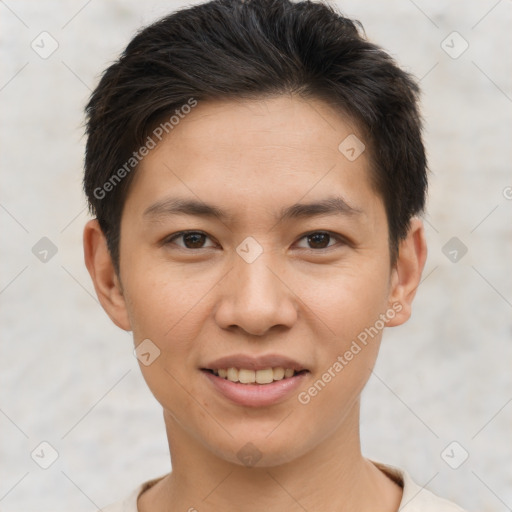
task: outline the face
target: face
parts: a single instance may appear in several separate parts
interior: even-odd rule
[[[354,160],[351,151],[341,144],[348,136],[362,138],[356,126],[320,102],[285,96],[240,102],[199,103],[141,163],[131,185],[122,216],[120,250],[121,307],[105,306],[115,323],[133,332],[136,346],[145,340],[146,364],[140,365],[148,386],[163,407],[168,428],[181,431],[211,453],[241,465],[245,451],[262,453],[261,463],[270,466],[294,460],[343,429],[353,415],[376,358],[383,327],[403,322],[408,314],[399,273],[391,266],[385,205],[370,183],[368,150]]]

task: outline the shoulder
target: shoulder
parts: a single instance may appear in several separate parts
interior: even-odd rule
[[[403,494],[399,509],[402,512],[467,512],[452,502],[438,496],[416,483],[406,471],[395,467],[372,461],[375,465],[403,488]]]
[[[129,495],[122,500],[111,504],[101,509],[104,512],[138,512],[137,503],[139,496],[144,492],[161,480],[165,476],[162,476],[157,478],[144,482],[134,489],[132,491]]]
[[[395,467],[373,461],[370,461],[389,477],[400,485],[403,489],[403,494],[399,508],[400,512],[467,512],[454,503],[440,497],[416,483],[406,471]],[[154,485],[163,478],[163,476],[148,481],[140,485],[136,488],[123,500],[102,508],[102,512],[138,512],[137,505],[138,496]]]

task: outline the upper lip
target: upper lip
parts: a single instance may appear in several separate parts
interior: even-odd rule
[[[307,369],[298,362],[288,357],[275,354],[269,354],[256,357],[245,354],[234,354],[234,355],[222,357],[210,362],[201,369],[215,370],[231,368],[256,370],[281,367],[285,369],[292,369],[298,372]]]

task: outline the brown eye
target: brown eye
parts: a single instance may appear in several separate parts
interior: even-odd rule
[[[308,242],[314,249],[319,249],[327,247],[331,238],[329,234],[325,233],[315,233],[307,236]]]
[[[180,239],[183,241],[183,245],[179,244],[175,244],[180,247],[186,249],[200,249],[204,248],[213,247],[213,245],[209,246],[204,246],[205,241],[209,238],[205,233],[198,231],[187,231],[175,234],[166,240],[165,244],[167,245],[172,243],[176,240]]]
[[[317,250],[326,249],[331,247],[336,244],[330,242],[335,242],[337,241],[343,243],[343,239],[340,237],[325,231],[317,231],[303,236],[301,240],[305,239],[308,245],[308,246],[302,248]]]

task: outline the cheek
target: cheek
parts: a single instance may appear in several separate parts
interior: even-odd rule
[[[315,371],[316,384],[313,388],[303,389],[305,396],[301,403],[316,402],[320,415],[329,415],[328,402],[340,404],[340,415],[346,405],[360,393],[370,375],[377,357],[383,330],[386,325],[381,316],[388,313],[388,300],[389,276],[382,265],[373,265],[366,268],[362,265],[357,269],[348,269],[333,275],[332,279],[322,284],[320,293],[309,295],[308,301],[314,308],[315,313],[326,327],[313,340],[314,345],[313,349],[318,355]]]
[[[178,273],[170,275],[152,268],[143,279],[133,279],[126,288],[130,296],[129,307],[133,330],[134,341],[136,345],[148,339],[156,346],[154,359],[148,364],[141,358],[139,364],[143,376],[149,388],[159,403],[174,417],[176,412],[193,410],[200,415],[202,410],[194,403],[190,389],[190,369],[194,367],[194,359],[197,355],[193,340],[198,338],[201,322],[193,320],[204,313],[200,300],[202,289],[192,287],[190,281],[184,293],[184,284]],[[133,275],[141,275],[135,271]]]
[[[363,264],[349,268],[335,269],[329,276],[325,276],[321,279],[310,278],[300,292],[305,302],[318,317],[326,327],[327,337],[319,336],[316,342],[323,344],[326,354],[341,353],[350,346],[350,342],[366,329],[372,327],[388,306],[389,280],[389,273],[383,265],[369,262],[367,266]]]
[[[299,390],[297,398],[303,422],[317,433],[318,439],[329,436],[342,424],[358,402],[360,395],[372,372],[379,350],[384,324],[379,315],[386,312],[387,303],[386,282],[379,282],[376,275],[374,280],[348,279],[344,278],[330,288],[322,301],[322,297],[316,297],[317,310],[322,316],[334,334],[314,337],[318,358],[314,374],[305,387]]]
[[[130,269],[132,277],[127,280],[126,290],[128,299],[128,307],[135,339],[153,338],[166,345],[170,344],[178,350],[180,346],[180,340],[193,339],[194,331],[201,325],[193,319],[200,315],[202,302],[212,285],[207,277],[199,272],[194,275],[179,268],[174,268],[149,262],[145,265],[141,259],[140,264]]]
[[[136,345],[147,339],[151,340],[157,347],[158,356],[152,364],[147,366],[141,364],[141,370],[148,385],[159,401],[174,409],[184,389],[190,386],[190,370],[196,368],[200,349],[196,341],[202,338],[201,333],[211,305],[208,299],[215,281],[212,276],[208,276],[204,273],[150,262],[145,262],[141,256],[133,267],[126,266],[127,276],[125,288],[134,341]],[[168,403],[171,396],[172,404]]]
[[[363,349],[358,353],[353,355],[350,361],[341,353],[341,361],[333,357],[329,364],[309,382],[309,386],[299,391],[298,398],[298,413],[295,418],[299,424],[306,426],[308,431],[314,433],[313,440],[305,436],[302,440],[305,445],[311,447],[324,439],[331,437],[345,422],[357,421],[358,415],[358,406],[361,394],[370,376],[376,358],[379,340],[372,340],[373,347]],[[298,437],[302,435],[302,430],[296,433]],[[352,427],[357,428],[355,422]]]

